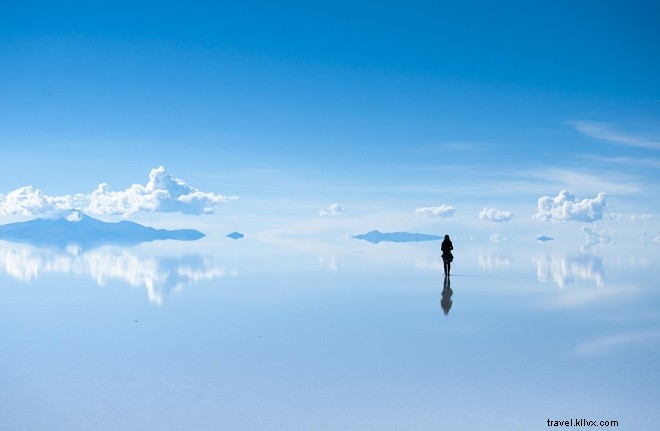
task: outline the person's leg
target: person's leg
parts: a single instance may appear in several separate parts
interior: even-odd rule
[[[443,259],[443,264],[444,274],[447,275],[448,270],[447,266],[448,264],[447,260]]]
[[[450,274],[451,264],[448,260],[447,262],[446,266],[446,270],[445,273],[449,275]]]

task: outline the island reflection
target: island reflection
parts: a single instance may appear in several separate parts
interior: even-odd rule
[[[171,293],[180,291],[186,287],[204,280],[211,280],[229,275],[233,276],[237,275],[237,271],[228,271],[215,265],[212,258],[199,255],[187,255],[172,257],[140,256],[125,248],[113,247],[106,247],[85,251],[77,245],[69,245],[66,249],[40,248],[26,246],[8,247],[0,244],[0,272],[4,272],[15,279],[28,283],[48,273],[83,275],[93,278],[99,286],[104,286],[108,281],[115,280],[124,282],[134,287],[145,287],[150,302],[161,306],[165,297]]]

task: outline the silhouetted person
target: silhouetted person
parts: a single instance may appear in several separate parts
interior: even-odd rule
[[[443,263],[444,263],[444,275],[450,275],[451,263],[453,260],[453,255],[450,250],[453,250],[453,245],[449,237],[449,235],[445,235],[444,239],[441,246]]]
[[[444,284],[442,292],[441,306],[443,310],[445,315],[448,315],[452,305],[451,297],[453,293],[452,289],[450,287],[450,279],[447,275],[444,278]]]

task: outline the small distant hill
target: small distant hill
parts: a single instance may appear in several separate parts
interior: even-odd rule
[[[377,244],[380,242],[413,242],[426,241],[441,240],[443,236],[417,233],[400,232],[382,233],[376,229],[365,234],[355,235],[352,238],[365,240],[372,243]]]
[[[121,221],[117,223],[111,223],[92,218],[78,210],[72,210],[54,218],[42,218],[29,221],[0,225],[0,240],[24,243],[40,246],[65,246],[71,244],[77,244],[85,248],[91,248],[107,244],[126,245],[131,245],[158,240],[165,240],[194,241],[205,236],[202,232],[191,229],[182,229],[174,230],[156,229],[128,221]]]
[[[244,234],[235,231],[227,235],[225,236],[235,240],[239,239],[244,238]]]

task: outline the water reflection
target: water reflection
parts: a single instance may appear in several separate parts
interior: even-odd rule
[[[489,271],[489,270],[507,268],[511,265],[511,261],[509,257],[498,255],[483,255],[479,254],[478,261],[479,266],[482,270]]]
[[[342,265],[342,261],[338,259],[333,256],[328,258],[323,256],[319,256],[318,260],[320,265],[325,268],[333,272],[337,272],[341,269]]]
[[[423,259],[419,259],[415,260],[414,264],[415,268],[425,270],[429,270],[443,272],[444,270],[444,264],[442,259],[438,257],[439,258],[429,258]]]
[[[537,279],[542,282],[554,281],[561,289],[572,284],[577,281],[593,281],[598,287],[604,284],[605,272],[601,257],[586,254],[572,257],[560,256],[538,256],[533,259],[537,266]]]
[[[40,248],[0,248],[0,270],[10,276],[23,282],[29,282],[49,273],[85,275],[94,279],[99,286],[104,286],[109,280],[117,280],[125,282],[132,286],[145,288],[150,302],[160,305],[168,294],[180,291],[185,287],[204,280],[210,280],[228,275],[237,275],[236,271],[227,271],[215,265],[211,258],[198,255],[191,255],[172,257],[139,256],[126,249],[120,248],[101,248],[84,252],[79,246],[69,246],[64,250]]]
[[[396,242],[401,243],[410,242],[433,241],[442,239],[442,237],[437,235],[424,234],[420,233],[398,232],[388,232],[384,233],[377,230],[373,230],[365,234],[354,235],[353,238],[358,239],[365,240],[374,244],[378,244],[380,242]]]
[[[442,293],[441,306],[443,310],[445,316],[447,316],[452,306],[453,302],[450,297],[453,295],[453,291],[450,286],[450,276],[445,275]]]

